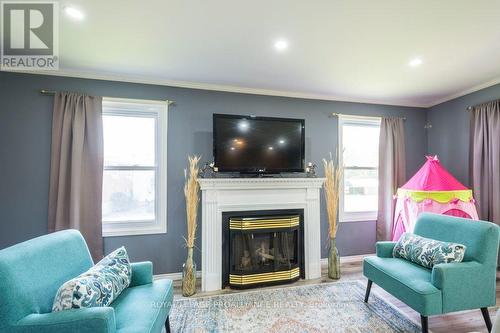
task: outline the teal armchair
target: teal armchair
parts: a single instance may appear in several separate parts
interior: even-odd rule
[[[59,287],[65,282],[88,270],[93,264],[86,244],[80,233],[75,230],[65,230],[40,237],[0,250],[0,332],[13,333],[23,332],[52,333],[62,332],[115,333],[128,333],[137,332],[160,333],[165,325],[168,333],[170,329],[168,319],[173,299],[172,281],[166,279],[153,281],[152,262],[132,263],[132,282],[109,307],[88,308],[51,312],[53,300]]]
[[[437,264],[431,270],[400,258],[394,258],[392,254],[396,242],[377,242],[376,247],[376,256],[364,258],[363,267],[363,272],[368,281],[365,299],[367,303],[373,282],[421,314],[422,332],[428,332],[428,316],[470,309],[481,309],[488,331],[491,331],[491,322],[487,308],[496,304],[496,275],[499,244],[499,227],[493,223],[482,221],[475,221],[447,216],[426,213],[420,215],[415,227],[414,233],[423,237],[450,242],[460,243],[467,246],[463,263]]]

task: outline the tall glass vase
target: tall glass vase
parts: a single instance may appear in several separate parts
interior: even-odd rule
[[[196,265],[193,260],[193,248],[188,246],[188,256],[183,266],[182,279],[182,295],[186,297],[194,295],[196,292]]]
[[[336,238],[334,238],[336,237],[330,238],[330,246],[328,260],[328,277],[331,279],[340,279],[341,274],[340,271],[340,260],[338,250],[336,247]]]

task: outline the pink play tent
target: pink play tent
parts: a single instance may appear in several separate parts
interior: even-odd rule
[[[436,156],[427,156],[427,161],[411,179],[397,191],[394,220],[392,232],[392,240],[398,240],[403,232],[413,232],[414,226],[420,213],[425,212],[455,216],[478,220],[478,216],[474,202],[472,191],[468,189],[452,176],[447,170],[443,168]]]

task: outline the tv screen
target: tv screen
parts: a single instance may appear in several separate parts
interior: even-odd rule
[[[282,172],[304,172],[304,129],[305,120],[297,119],[274,118],[234,115],[213,114],[213,136],[214,158],[215,164],[221,172],[277,173]]]

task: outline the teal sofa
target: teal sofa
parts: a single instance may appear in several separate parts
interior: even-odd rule
[[[463,263],[436,264],[432,269],[428,269],[403,259],[393,257],[393,249],[396,242],[377,242],[376,247],[376,255],[365,258],[363,264],[363,273],[368,280],[368,284],[364,302],[368,301],[372,281],[394,296],[402,301],[421,315],[422,332],[428,332],[428,316],[470,309],[481,309],[488,331],[491,331],[491,322],[487,308],[496,304],[496,280],[497,260],[499,245],[499,227],[493,223],[426,213],[420,215],[415,227],[414,233],[423,237],[444,241],[460,243],[467,246]]]
[[[93,264],[88,248],[81,234],[75,230],[65,230],[36,238],[13,246],[0,251],[0,332],[23,332],[52,333],[63,332],[114,333],[160,333],[164,327],[169,331],[168,317],[173,299],[172,281],[166,279],[153,281],[151,262],[132,263],[132,282],[109,307],[102,307],[68,310],[57,312],[51,312],[54,297],[59,287],[65,282],[88,270]]]

